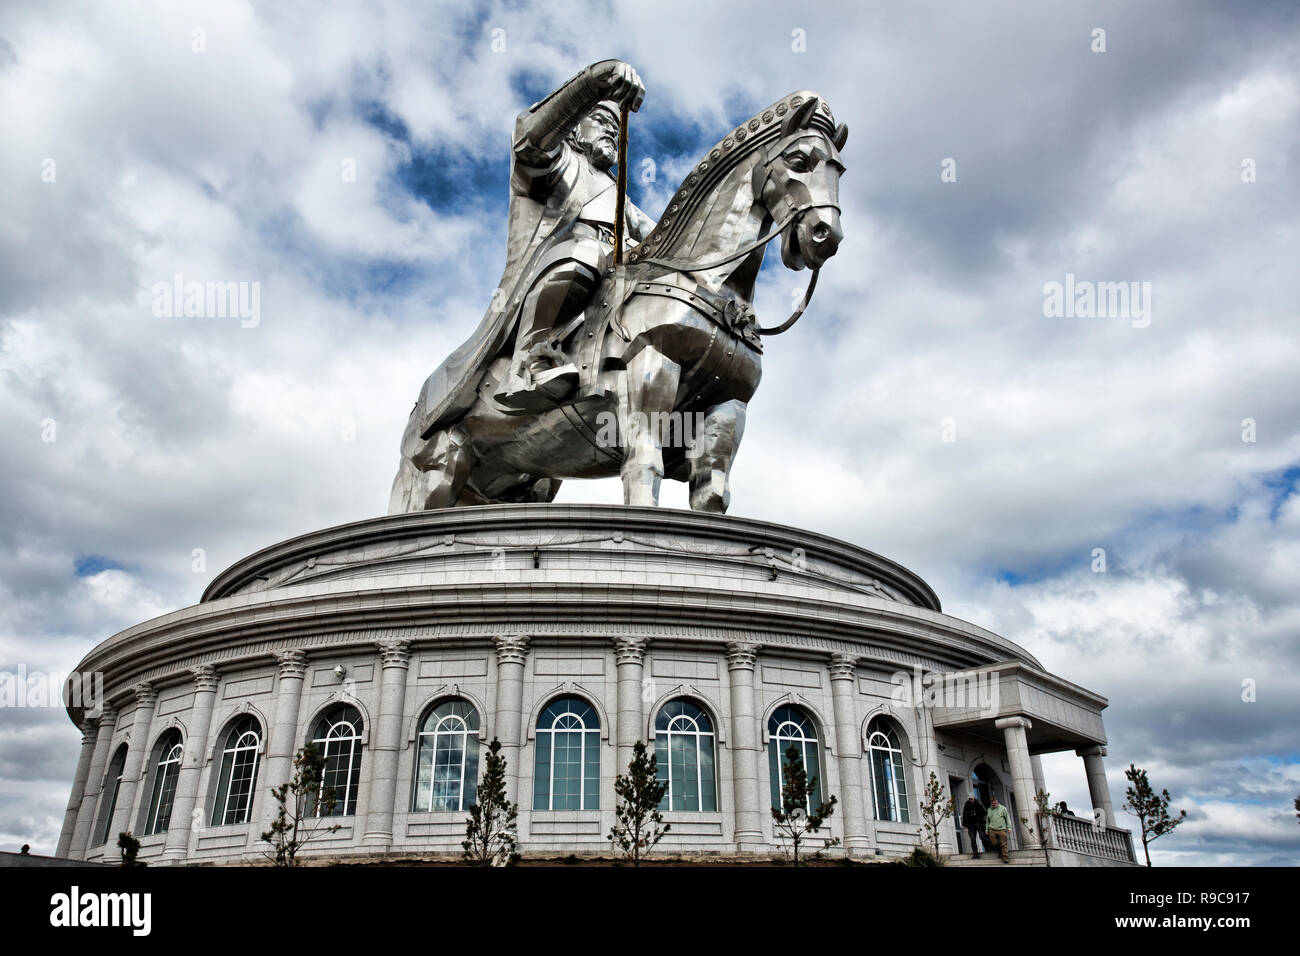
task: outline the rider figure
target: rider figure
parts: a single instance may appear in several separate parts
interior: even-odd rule
[[[523,298],[509,373],[495,397],[504,405],[521,409],[537,409],[551,405],[574,387],[579,373],[561,350],[569,321],[581,316],[612,259],[617,190],[610,168],[617,162],[620,106],[638,111],[645,89],[631,65],[608,59],[592,65],[517,119],[510,190],[512,222],[520,203],[531,208],[518,210],[536,221],[538,242],[529,244],[527,249],[511,248],[507,272],[525,268],[535,277]],[[643,240],[656,224],[628,200],[624,219],[627,236]],[[534,257],[528,263],[519,261],[527,253]]]

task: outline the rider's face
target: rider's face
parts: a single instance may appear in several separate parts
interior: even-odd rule
[[[591,113],[580,122],[577,131],[578,141],[593,163],[599,169],[607,169],[616,162],[619,130],[617,122],[604,110],[598,110]]]

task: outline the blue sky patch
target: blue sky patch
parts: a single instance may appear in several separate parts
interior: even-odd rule
[[[92,576],[106,570],[121,569],[125,566],[106,557],[98,555],[87,555],[77,559],[75,566],[76,576],[83,578]]]

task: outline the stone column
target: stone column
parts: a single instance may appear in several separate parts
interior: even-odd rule
[[[401,732],[409,663],[409,639],[388,639],[377,642],[382,662],[382,676],[373,744],[370,748],[370,781],[367,820],[362,844],[380,850],[387,850],[393,842],[392,824],[397,786],[398,755],[401,747]]]
[[[1025,849],[1037,849],[1041,844],[1037,833],[1038,825],[1034,820],[1036,809],[1033,769],[1028,750],[1026,731],[1033,726],[1026,717],[1014,716],[995,720],[995,727],[1003,731],[1008,761],[1011,767],[1012,783],[1017,799],[1017,803],[1014,823],[1020,836],[1020,846]],[[1034,827],[1032,831],[1020,819],[1021,815],[1029,819]]]
[[[130,732],[131,738],[128,748],[115,812],[109,833],[110,842],[115,842],[117,834],[132,829],[140,780],[148,751],[150,736],[158,695],[152,684],[141,682],[133,687],[137,703]]]
[[[870,849],[870,839],[866,830],[862,769],[862,743],[858,727],[856,702],[857,660],[855,656],[836,653],[831,657],[830,674],[834,713],[838,772],[840,779],[840,798],[843,809],[844,829],[844,844],[848,855],[862,855]]]
[[[754,853],[766,850],[761,822],[761,808],[768,802],[767,789],[760,786],[759,767],[759,738],[755,713],[754,672],[758,645],[746,642],[733,642],[726,645],[730,683],[731,719],[731,746],[733,769],[733,794],[735,818],[735,842],[740,853]]]
[[[260,773],[259,794],[289,781],[292,775],[292,761],[297,748],[299,711],[306,669],[306,655],[302,650],[292,649],[275,654],[279,665],[275,709],[268,737],[265,759]],[[263,810],[260,832],[268,831],[278,812],[278,804],[273,800],[266,800],[269,808]]]
[[[1040,755],[1032,754],[1031,759],[1032,770],[1036,789],[1045,792],[1049,792],[1046,785],[1044,772]]]
[[[82,732],[82,745],[62,828],[55,855],[62,858],[68,856],[73,840],[80,807],[85,795],[86,786],[97,737],[96,732],[97,720],[86,718],[80,724]]]
[[[69,851],[71,858],[85,859],[103,785],[103,778],[116,725],[117,711],[112,705],[104,704],[98,727],[94,750],[88,770],[85,790],[78,812],[76,825]]]
[[[644,716],[642,697],[642,684],[645,654],[650,640],[643,638],[621,637],[615,639],[617,676],[616,759],[616,774],[626,773],[633,756],[634,744],[641,739]],[[647,741],[650,754],[654,753],[653,741]]]
[[[189,716],[183,757],[178,776],[165,846],[161,862],[183,863],[188,856],[190,837],[196,814],[201,815],[203,809],[197,805],[200,778],[210,747],[208,738],[219,680],[217,670],[210,665],[201,665],[191,669],[196,688]]]
[[[522,698],[525,667],[529,637],[522,635],[503,635],[495,639],[497,657],[496,696],[494,722],[495,734],[501,745],[501,756],[506,760],[505,775],[506,799],[518,803],[522,731]]]
[[[1104,758],[1107,754],[1106,748],[1099,745],[1093,745],[1088,747],[1077,749],[1075,753],[1083,759],[1095,820],[1095,812],[1099,809],[1104,811],[1104,823],[1113,828],[1116,824],[1109,787],[1104,766]]]
[[[941,797],[945,798],[950,792],[947,775],[940,765],[938,744],[933,722],[933,708],[921,706],[918,710],[918,731],[922,736],[920,743],[923,760],[920,768],[921,776],[915,799],[918,811],[922,803],[928,798],[927,793],[932,772],[940,786]],[[954,843],[955,829],[946,819],[940,826],[938,841],[939,853],[943,855],[957,852]]]

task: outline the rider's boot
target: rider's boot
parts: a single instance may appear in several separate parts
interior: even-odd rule
[[[570,260],[550,269],[534,284],[522,306],[516,352],[510,372],[495,395],[496,401],[508,408],[523,411],[541,411],[559,404],[575,390],[579,377],[578,369],[559,348],[568,330],[561,327],[567,322],[581,316],[599,278],[599,273],[582,263]]]

